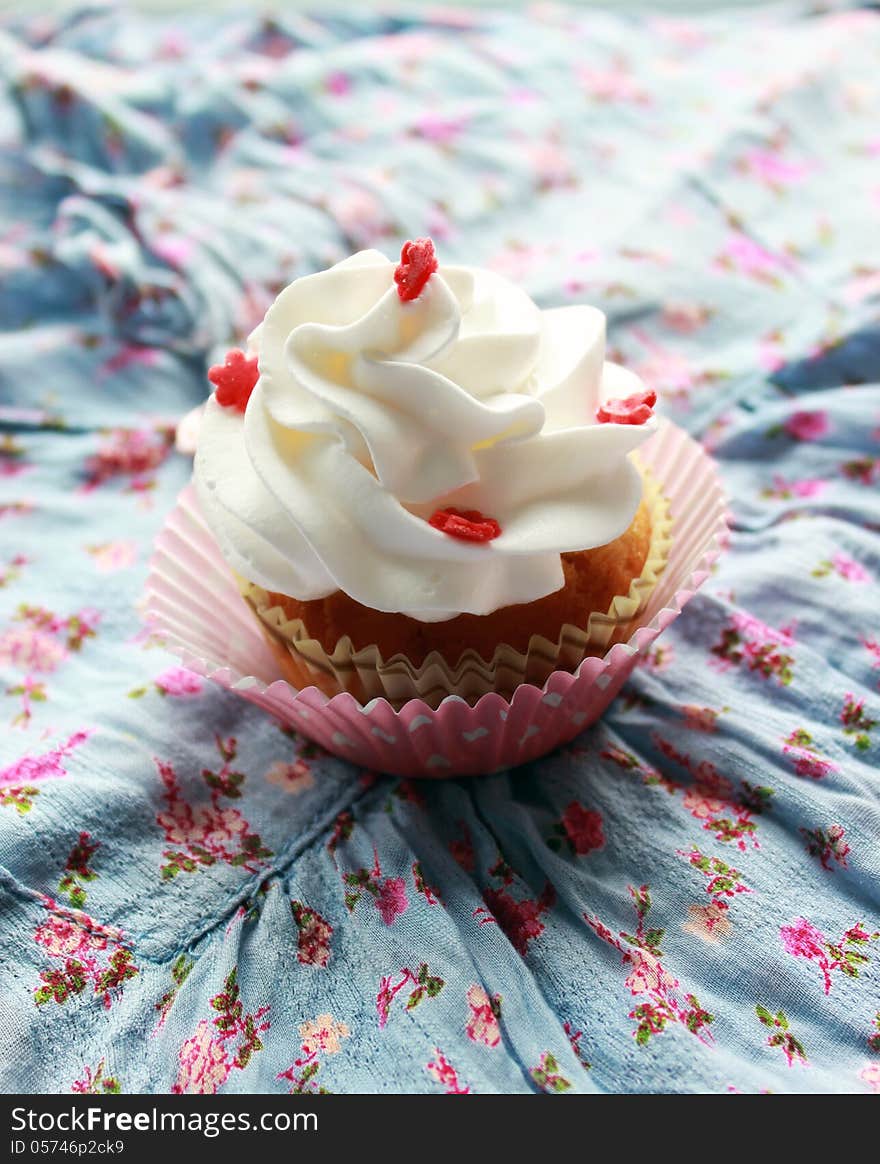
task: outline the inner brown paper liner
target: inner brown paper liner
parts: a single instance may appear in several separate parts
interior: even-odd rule
[[[604,654],[613,641],[620,640],[627,625],[643,609],[665,565],[671,541],[672,520],[667,501],[649,470],[643,468],[644,495],[651,513],[652,531],[647,556],[640,575],[632,580],[627,594],[613,597],[607,612],[590,611],[584,627],[564,623],[556,643],[536,634],[531,638],[525,654],[501,643],[488,661],[469,649],[452,665],[437,651],[430,652],[418,668],[404,654],[396,654],[384,661],[377,645],[356,649],[348,635],[339,640],[331,655],[312,637],[301,619],[289,619],[281,607],[270,605],[267,591],[244,579],[238,579],[241,592],[257,616],[277,657],[284,678],[298,689],[314,685],[330,696],[348,690],[361,704],[382,696],[398,709],[409,700],[417,697],[434,709],[448,695],[456,695],[472,704],[490,690],[508,698],[522,682],[541,686],[554,670],[573,671],[587,655]]]

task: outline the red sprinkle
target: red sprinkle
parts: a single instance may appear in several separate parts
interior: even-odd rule
[[[437,510],[428,521],[431,526],[452,537],[462,540],[474,542],[486,542],[497,538],[502,532],[499,523],[491,517],[487,517],[477,510],[462,511],[452,508]]]
[[[430,277],[439,268],[433,243],[430,238],[420,238],[413,241],[407,241],[402,248],[400,261],[394,272],[394,279],[398,289],[398,294],[401,301],[411,301],[420,295]]]
[[[653,415],[653,407],[656,403],[657,397],[653,390],[645,390],[623,399],[619,398],[607,401],[597,409],[596,418],[599,423],[610,423],[640,425],[648,421]]]
[[[243,413],[259,377],[257,357],[248,359],[242,350],[234,349],[227,353],[223,364],[210,367],[207,374],[208,378],[216,387],[215,395],[218,403],[225,407],[233,407]]]

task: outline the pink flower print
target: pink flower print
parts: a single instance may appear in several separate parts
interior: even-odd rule
[[[420,862],[417,861],[412,864],[412,870],[415,888],[417,892],[423,896],[427,905],[432,906],[443,903],[437,888],[426,881]]]
[[[216,742],[224,762],[218,771],[203,769],[202,776],[211,791],[211,804],[194,807],[183,798],[174,767],[167,762],[156,759],[159,775],[165,790],[166,809],[157,815],[157,824],[162,828],[169,843],[181,846],[181,850],[165,849],[163,854],[169,861],[160,869],[163,879],[168,880],[183,872],[192,873],[219,860],[252,873],[273,853],[264,846],[259,835],[251,832],[248,824],[239,810],[221,807],[220,796],[239,797],[244,774],[231,768],[237,754],[237,741],[231,737],[226,741],[218,736]]]
[[[277,761],[270,766],[265,775],[265,779],[270,783],[279,786],[288,792],[297,795],[314,786],[315,781],[307,762],[301,758],[291,763]]]
[[[79,909],[70,910],[58,907],[52,899],[42,896],[42,903],[50,917],[36,928],[35,939],[52,957],[63,961],[63,965],[40,970],[41,984],[33,991],[36,1006],[42,1006],[52,1001],[61,1006],[70,998],[80,994],[89,986],[107,1009],[111,1007],[115,991],[123,989],[124,983],[140,972],[133,963],[131,950],[124,946],[122,931],[99,923]]]
[[[167,841],[185,845],[202,845],[212,830],[210,826],[210,811],[204,808],[192,809],[189,805],[179,804],[168,811],[157,814],[157,822],[165,832]]]
[[[563,1024],[563,1029],[568,1037],[572,1049],[576,1057],[585,1070],[590,1070],[592,1065],[586,1058],[580,1044],[584,1033],[582,1030],[574,1030],[572,1023],[566,1020]]]
[[[756,672],[766,679],[775,676],[783,687],[790,685],[793,678],[794,656],[781,649],[794,646],[794,624],[777,629],[769,626],[746,612],[737,612],[731,617],[730,624],[722,630],[720,641],[712,646],[713,665],[722,670],[744,663],[749,671]]]
[[[26,268],[29,264],[29,257],[25,249],[17,243],[23,232],[19,229],[8,232],[0,236],[0,264],[6,270],[10,271],[15,268]],[[4,475],[0,465],[0,476]],[[0,442],[0,448],[2,448],[2,442]]]
[[[662,966],[659,944],[666,931],[661,928],[644,928],[652,906],[649,885],[645,885],[628,887],[636,909],[637,927],[634,935],[621,932],[618,938],[597,918],[584,913],[583,918],[599,937],[622,954],[622,965],[633,967],[624,982],[634,997],[648,995],[648,1001],[635,1004],[628,1017],[638,1020],[638,1025],[632,1033],[638,1045],[643,1046],[666,1029],[670,1023],[681,1023],[702,1042],[710,1044],[713,1038],[707,1029],[714,1021],[714,1016],[703,1008],[694,994],[687,994],[682,1002],[673,993],[679,982]]]
[[[193,239],[173,232],[163,232],[158,234],[151,240],[150,248],[154,254],[176,270],[184,270],[195,253],[195,244]]]
[[[731,932],[733,927],[729,919],[727,908],[719,904],[712,903],[703,905],[692,905],[688,907],[688,921],[682,925],[682,930],[696,935],[711,943],[716,944]]]
[[[819,780],[838,771],[837,766],[830,761],[821,757],[813,743],[812,737],[804,729],[798,728],[793,731],[783,741],[783,754],[790,756],[794,764],[795,772],[800,776]]]
[[[787,480],[780,475],[774,474],[772,481],[772,486],[762,490],[761,495],[766,498],[776,500],[806,499],[818,497],[828,486],[828,481],[820,478]]]
[[[678,982],[662,965],[658,957],[645,950],[634,949],[627,952],[625,958],[634,967],[624,982],[633,995],[658,993],[665,994],[678,986]]]
[[[343,232],[350,237],[360,246],[371,246],[388,234],[389,230],[383,205],[371,191],[349,188],[328,194],[328,210]]]
[[[675,650],[670,644],[660,644],[649,649],[641,658],[638,665],[653,673],[661,673],[667,671],[675,660]]]
[[[66,619],[56,619],[51,625],[52,630],[62,630],[67,632],[67,645],[73,650],[79,650],[84,640],[95,636],[101,620],[101,614],[93,608],[85,608]]]
[[[878,721],[872,718],[865,712],[865,699],[857,700],[853,693],[849,692],[844,695],[844,704],[839,716],[840,721],[843,725],[844,735],[851,737],[859,751],[867,751],[871,745],[871,734]]]
[[[197,829],[192,808],[187,803],[179,802],[172,805],[169,810],[158,813],[156,819],[158,825],[164,830],[167,841],[177,844],[185,844],[191,840],[201,840],[204,834],[204,829]]]
[[[548,883],[538,900],[526,899],[517,902],[503,887],[498,889],[488,888],[483,893],[484,901],[491,912],[492,918],[483,918],[480,924],[495,920],[519,954],[525,957],[529,943],[543,933],[545,926],[540,919],[554,904],[556,897],[554,887]]]
[[[333,96],[338,97],[346,96],[352,90],[352,83],[350,77],[345,73],[341,71],[334,71],[327,75],[324,81],[324,87],[326,91]]]
[[[585,918],[594,930],[599,938],[615,948],[620,948],[620,943],[609,928],[597,918],[588,918],[584,914]]]
[[[603,848],[605,844],[602,816],[598,811],[584,809],[578,802],[574,801],[567,806],[562,819],[562,823],[568,838],[576,854],[583,855],[591,851]]]
[[[459,1081],[456,1070],[439,1049],[435,1048],[436,1059],[426,1064],[426,1069],[431,1076],[444,1087],[446,1094],[470,1094],[470,1088]]]
[[[866,931],[861,923],[857,923],[846,932],[844,937],[858,943],[864,943],[868,941],[875,940],[880,936],[880,933],[871,934]]]
[[[377,1013],[379,1018],[379,1029],[384,1028],[387,1023],[392,1005],[395,997],[396,991],[392,984],[392,978],[390,974],[382,977],[377,995],[376,1002]]]
[[[261,42],[259,51],[271,60],[280,60],[289,54],[296,45],[284,35],[267,30]]]
[[[138,546],[136,542],[120,540],[85,547],[87,551],[92,557],[99,573],[110,573],[129,568],[136,561],[138,554]]]
[[[375,904],[381,915],[384,923],[389,926],[393,923],[397,916],[402,915],[408,907],[409,903],[403,878],[387,878],[379,884],[375,899]]]
[[[244,1071],[254,1055],[263,1049],[261,1034],[270,1029],[270,1021],[265,1017],[271,1008],[267,1005],[262,1006],[252,1013],[245,1011],[238,982],[238,970],[236,966],[227,974],[222,991],[210,999],[210,1004],[216,1015],[212,1023],[219,1033],[218,1039],[228,1050],[233,1042],[240,1040],[229,1067]]]
[[[435,112],[430,112],[418,119],[414,127],[419,136],[435,144],[443,146],[452,144],[461,134],[468,122],[468,116],[448,117]]]
[[[866,271],[857,268],[854,277],[848,280],[844,288],[842,297],[847,304],[859,304],[863,301],[871,299],[880,294],[880,271],[870,269]]]
[[[431,973],[427,962],[422,962],[415,973],[408,967],[401,967],[399,980],[395,983],[390,974],[382,977],[376,999],[376,1006],[380,1029],[384,1028],[388,1022],[392,1006],[397,995],[409,985],[413,987],[403,1008],[410,1013],[427,999],[436,998],[446,986],[444,980],[438,976]]]
[[[698,50],[710,43],[711,38],[708,32],[698,24],[689,20],[663,16],[651,20],[650,25],[652,29],[682,48]]]
[[[729,809],[730,805],[727,800],[714,794],[713,790],[704,785],[697,784],[686,788],[683,798],[683,805],[697,820],[710,820]]]
[[[806,848],[810,856],[818,857],[823,868],[833,873],[831,862],[833,860],[844,868],[848,867],[846,857],[850,854],[850,847],[845,838],[845,830],[840,824],[833,824],[825,828],[818,827],[811,830],[803,828],[799,830],[807,842]]]
[[[427,215],[425,233],[436,242],[444,242],[449,240],[453,233],[453,226],[446,211],[439,204],[432,206]]]
[[[233,841],[248,831],[248,824],[237,809],[226,808],[222,809],[204,810],[204,814],[196,814],[204,822],[202,835],[206,844],[212,845],[226,841]]]
[[[84,1065],[84,1078],[75,1080],[71,1086],[71,1092],[77,1094],[118,1094],[122,1091],[119,1080],[111,1074],[105,1074],[105,1059],[101,1058],[94,1071],[88,1065]]]
[[[186,56],[186,52],[190,45],[190,41],[176,30],[164,34],[156,49],[156,58],[160,61],[178,61]]]
[[[224,842],[231,841],[247,832],[248,825],[238,810],[229,808],[224,809],[201,806],[194,809],[187,804],[179,803],[170,810],[157,815],[157,822],[165,831],[167,840],[176,844],[201,846],[210,850],[224,850]]]
[[[680,397],[686,396],[697,384],[698,378],[686,359],[678,353],[655,344],[653,352],[634,365],[633,369],[647,384],[656,386],[664,395]]]
[[[819,780],[834,772],[838,771],[837,767],[827,760],[807,755],[797,755],[794,761],[794,765],[796,774],[803,777]]]
[[[617,62],[606,68],[585,66],[578,67],[577,80],[589,95],[598,101],[607,102],[617,101],[622,103],[645,104],[650,103],[650,96],[638,83],[635,78],[622,62]]]
[[[529,163],[538,186],[541,190],[550,190],[572,185],[576,181],[571,160],[557,143],[550,140],[541,140],[532,145],[529,150]]]
[[[298,928],[297,947],[298,960],[301,964],[326,968],[331,955],[330,943],[334,928],[321,914],[298,901],[292,901],[291,906],[294,920]]]
[[[765,1007],[759,1004],[755,1008],[757,1016],[762,1025],[769,1028],[771,1032],[766,1041],[766,1045],[771,1048],[780,1047],[786,1059],[788,1067],[792,1068],[796,1062],[804,1066],[810,1066],[803,1044],[795,1036],[791,1030],[788,1018],[782,1010],[778,1011],[775,1016]]]
[[[22,461],[15,461],[11,459],[11,455],[4,451],[2,444],[0,444],[0,478],[8,478],[16,476],[29,470],[33,466]]]
[[[539,100],[538,94],[532,89],[522,86],[509,90],[508,95],[509,100],[516,105],[521,105],[525,106],[532,105]]]
[[[871,665],[872,670],[880,669],[880,640],[870,639],[862,639],[862,644],[874,660]]]
[[[33,715],[33,703],[43,701],[47,698],[45,683],[37,681],[32,675],[25,675],[20,682],[6,689],[6,695],[19,695],[21,709],[11,721],[13,726],[27,727]],[[23,806],[19,806],[19,811],[28,811]]]
[[[729,269],[760,281],[779,284],[779,268],[790,266],[790,262],[781,258],[769,251],[747,235],[738,232],[731,235],[722,250],[716,258],[716,265],[724,269]]]
[[[662,212],[663,218],[673,225],[684,228],[692,226],[697,219],[696,213],[688,206],[681,202],[669,202]]]
[[[864,583],[871,581],[870,575],[861,564],[842,552],[838,552],[832,557],[831,562],[832,567],[839,577],[851,582]]]
[[[35,757],[25,756],[0,771],[0,787],[29,783],[46,779],[59,778],[67,775],[67,771],[62,762],[74,749],[80,746],[89,738],[90,732],[81,731],[74,734],[63,744],[47,753]]]
[[[513,281],[523,282],[527,279],[534,268],[545,257],[546,251],[538,246],[528,244],[518,238],[514,238],[507,241],[504,249],[489,258],[487,267]]]
[[[529,1074],[534,1083],[545,1093],[563,1093],[570,1089],[572,1083],[561,1073],[559,1063],[553,1054],[549,1052],[543,1052],[540,1057],[538,1064],[529,1070]],[[578,1053],[575,1046],[576,1055]]]
[[[476,984],[469,987],[466,997],[471,1014],[465,1025],[466,1034],[474,1043],[481,1043],[488,1047],[493,1048],[499,1044],[501,1036],[498,1015],[500,1008],[500,1000],[498,994],[491,998],[482,986]]]
[[[195,1034],[185,1041],[179,1053],[179,1070],[177,1080],[171,1089],[174,1094],[190,1094],[213,1095],[225,1084],[232,1066],[222,1042],[214,1037],[213,1023],[205,1019],[198,1023]]]
[[[829,942],[823,933],[805,919],[797,917],[791,925],[780,927],[780,938],[785,949],[791,955],[816,963],[823,975],[825,995],[830,993],[832,983],[831,974],[838,971],[850,978],[859,978],[861,971],[870,961],[869,955],[864,951],[864,947],[880,938],[880,932],[869,933],[859,922],[850,927],[837,942]]]
[[[202,680],[197,674],[182,667],[172,666],[158,676],[154,681],[161,694],[182,697],[197,694],[202,691]]]
[[[117,429],[110,433],[99,449],[86,463],[86,490],[94,489],[113,477],[126,474],[141,477],[161,465],[170,452],[174,432],[152,429]]]
[[[840,471],[845,478],[867,486],[873,485],[876,480],[880,480],[880,457],[865,456],[843,463],[840,467]]]
[[[671,302],[664,306],[661,315],[662,323],[671,330],[684,335],[691,334],[706,324],[711,317],[712,311],[707,307],[696,303],[680,302]]]
[[[0,664],[12,665],[28,671],[43,673],[53,673],[68,657],[68,652],[65,646],[54,638],[52,634],[31,625],[11,626],[0,638]]]
[[[757,361],[759,366],[768,373],[774,372],[783,366],[786,361],[784,335],[778,331],[773,331],[759,338],[757,350]]]
[[[803,441],[812,441],[817,440],[827,434],[830,428],[830,424],[827,412],[823,411],[796,411],[787,418],[783,426],[786,432],[795,439]]]
[[[668,740],[654,732],[652,738],[663,755],[692,774],[696,782],[696,791],[701,795],[717,796],[727,802],[732,794],[732,786],[729,780],[719,772],[709,760],[703,760],[698,763],[694,762],[689,754],[681,752]],[[675,785],[672,790],[679,787]]]
[[[335,1020],[331,1014],[325,1012],[314,1020],[308,1021],[300,1025],[299,1032],[302,1043],[302,1050],[308,1055],[316,1055],[320,1053],[329,1055],[338,1053],[341,1049],[341,1039],[349,1037],[350,1031],[347,1025],[343,1022]]]
[[[808,163],[785,160],[777,151],[756,149],[749,152],[744,159],[744,168],[764,184],[776,190],[784,187],[801,183],[814,168]]]
[[[710,733],[715,732],[717,725],[717,720],[721,712],[708,707],[701,707],[694,705],[684,705],[681,709],[684,720],[684,726],[692,730]]]
[[[457,823],[462,833],[461,838],[450,841],[448,847],[451,854],[461,868],[468,872],[473,872],[475,865],[475,857],[472,838],[467,826],[462,820]]]
[[[830,992],[831,982],[826,954],[827,939],[821,931],[806,919],[798,918],[790,925],[781,927],[779,933],[784,949],[792,956],[818,962],[824,974],[826,994]]]
[[[693,907],[689,909],[691,921],[682,928],[697,933],[713,941],[717,941],[721,933],[728,932],[731,927],[728,915],[730,905],[726,899],[735,897],[741,894],[748,894],[753,891],[746,885],[741,872],[720,858],[703,854],[696,845],[690,851],[676,850],[676,855],[684,859],[706,879],[705,889],[710,898],[710,906],[703,909]],[[712,933],[717,927],[719,934]]]
[[[34,936],[36,941],[45,948],[52,957],[72,957],[76,955],[85,956],[90,949],[106,949],[107,941],[100,934],[90,937],[87,929],[72,916],[53,915],[38,927]]]
[[[19,578],[22,568],[28,565],[29,561],[25,555],[20,554],[16,554],[9,560],[7,565],[4,569],[0,569],[0,589]]]
[[[875,1062],[865,1066],[859,1074],[859,1077],[871,1091],[876,1094],[880,1093],[880,1063]]]

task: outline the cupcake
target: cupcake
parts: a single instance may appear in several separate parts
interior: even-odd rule
[[[652,591],[669,547],[669,511],[656,481],[639,465],[636,449],[656,431],[655,393],[630,371],[605,360],[605,318],[599,310],[580,305],[541,311],[523,291],[496,273],[479,268],[439,265],[430,239],[405,243],[398,264],[371,249],[291,284],[278,296],[243,351],[234,351],[208,373],[215,389],[201,422],[193,476],[202,515],[278,659],[279,672],[297,688],[316,686],[329,696],[347,690],[362,702],[384,695],[395,707],[416,696],[435,707],[448,694],[474,701],[490,690],[508,697],[520,683],[542,683],[555,670],[572,670],[622,637]]]

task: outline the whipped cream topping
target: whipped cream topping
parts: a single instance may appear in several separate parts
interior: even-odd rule
[[[604,359],[606,317],[592,306],[574,306],[542,311],[516,286],[490,270],[441,265],[414,300],[403,302],[394,283],[395,265],[376,251],[363,251],[325,271],[299,279],[282,291],[249,341],[249,353],[258,355],[259,376],[244,413],[208,400],[195,459],[195,484],[206,520],[232,569],[265,589],[308,601],[342,590],[367,607],[431,622],[533,601],[559,589],[564,581],[560,554],[604,545],[628,529],[641,499],[641,477],[627,455],[652,434],[657,424],[597,424],[595,411],[606,401],[630,396],[645,387],[637,376]],[[499,522],[501,534],[480,545],[454,538],[429,523],[439,507],[481,512]]]

